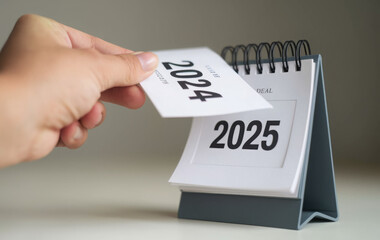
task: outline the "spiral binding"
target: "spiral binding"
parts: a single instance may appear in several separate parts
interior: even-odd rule
[[[250,61],[249,57],[252,50],[255,52],[255,56],[257,71],[261,75],[263,70],[262,63],[262,51],[265,49],[269,62],[270,73],[274,73],[276,70],[274,62],[274,53],[276,49],[281,57],[282,63],[282,68],[283,72],[289,72],[288,55],[288,51],[290,48],[291,54],[295,59],[296,65],[296,71],[301,71],[301,51],[303,47],[305,55],[311,55],[310,45],[307,40],[300,40],[296,43],[293,41],[285,41],[284,43],[277,41],[273,42],[270,44],[266,42],[261,43],[258,45],[254,44],[231,46],[224,47],[221,53],[222,58],[225,59],[228,53],[231,53],[231,62],[230,64],[237,73],[238,71],[238,62],[237,57],[240,50],[243,54],[243,61],[245,72],[246,74],[250,74],[250,67],[249,63]]]

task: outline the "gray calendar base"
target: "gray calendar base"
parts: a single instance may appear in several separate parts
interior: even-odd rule
[[[275,198],[251,196],[215,194],[202,193],[182,192],[181,200],[178,214],[178,218],[234,223],[273,227],[292,229],[296,230],[301,228],[307,223],[314,218],[324,219],[332,221],[336,220],[336,212],[324,211],[326,212],[302,211],[300,221],[299,220],[301,205],[301,199]]]

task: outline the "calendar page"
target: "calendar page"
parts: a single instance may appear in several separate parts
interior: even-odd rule
[[[302,60],[302,71],[295,71],[295,62],[289,62],[289,72],[276,71],[275,73],[269,73],[269,64],[263,64],[263,74],[255,73],[256,65],[251,65],[251,73],[246,75],[242,65],[238,70],[245,81],[268,101],[274,108],[269,109],[211,117],[194,118],[188,141],[181,159],[170,180],[172,184],[178,185],[184,191],[283,197],[297,197],[303,164],[305,160],[306,144],[309,132],[312,97],[314,86],[315,63],[311,60]],[[282,69],[281,63],[276,63],[276,69]]]
[[[160,62],[155,72],[147,79],[141,83],[141,85],[155,106],[162,117],[194,117],[219,115],[270,108],[272,107],[264,98],[253,89],[234,71],[229,66],[218,54],[207,48],[191,48],[187,49],[183,49],[159,51],[155,52],[158,55]]]
[[[254,113],[254,119],[251,113],[242,113],[238,115],[234,114],[223,116],[223,118],[217,117],[212,117],[199,121],[200,132],[199,145],[194,157],[192,163],[199,164],[229,166],[254,167],[265,167],[280,168],[283,166],[291,132],[296,104],[294,100],[287,101],[269,101],[277,111],[265,110],[260,110]],[[268,152],[271,152],[272,158],[268,158]],[[210,133],[209,129],[215,130]],[[225,156],[228,150],[228,157]]]

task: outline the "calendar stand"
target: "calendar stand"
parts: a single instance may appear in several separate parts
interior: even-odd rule
[[[178,215],[179,218],[256,225],[298,230],[302,228],[313,219],[321,219],[327,221],[337,221],[338,215],[331,144],[322,67],[321,58],[319,55],[303,57],[302,59],[313,59],[316,63],[316,92],[314,95],[312,113],[311,132],[308,143],[305,162],[300,183],[299,198],[289,198],[267,197],[235,195],[201,193],[189,192],[182,192]]]

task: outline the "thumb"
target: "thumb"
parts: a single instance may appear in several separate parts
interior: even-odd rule
[[[136,52],[134,53],[125,54],[117,55],[102,55],[104,56],[101,61],[96,61],[96,65],[95,69],[98,82],[102,91],[115,87],[123,87],[128,86],[135,85],[142,81],[148,77],[153,73],[156,68],[158,64],[158,57],[154,53],[150,52]]]

